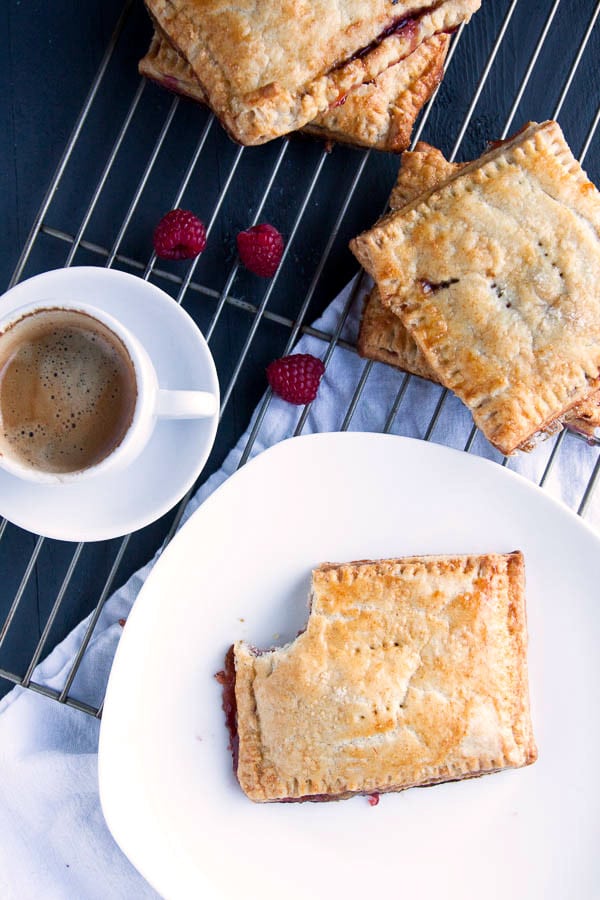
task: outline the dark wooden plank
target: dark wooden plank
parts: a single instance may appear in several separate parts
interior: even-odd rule
[[[6,284],[122,8],[122,0],[57,0],[53,2],[8,0],[0,6],[0,25],[5,36],[5,51],[0,58],[0,159],[0,179],[4,232],[0,248],[0,284]],[[50,226],[74,234],[86,210],[98,178],[139,83],[135,63],[146,47],[151,29],[141,2],[136,3],[46,220]],[[458,151],[459,160],[473,157],[502,132],[530,58],[552,8],[552,0],[520,0]],[[325,161],[319,183],[299,228],[297,238],[269,302],[269,310],[294,319],[361,158],[360,151],[338,147]],[[450,153],[509,6],[508,0],[486,0],[464,35],[422,136]],[[156,85],[148,85],[85,235],[86,239],[110,248],[173,99]],[[125,236],[121,251],[145,263],[151,254],[151,231],[158,217],[168,208],[208,117],[206,111],[183,100]],[[235,233],[251,220],[282,144],[245,150],[194,278],[219,293],[235,257]],[[515,130],[527,120],[551,117],[595,5],[595,0],[563,0],[510,129]],[[314,318],[357,269],[347,247],[348,238],[370,224],[382,208],[398,167],[397,157],[372,153],[312,302],[307,319]],[[17,618],[0,655],[0,666],[22,674],[58,591],[75,547],[51,540],[44,545]],[[226,411],[205,475],[216,469],[245,426],[264,389],[264,366],[285,347],[289,330],[268,321],[259,328]],[[322,151],[319,143],[293,138],[262,216],[289,234]],[[86,546],[49,640],[49,646],[61,638],[96,602],[118,548],[118,541]],[[576,152],[580,151],[599,100],[600,29],[596,28],[559,118]],[[238,150],[215,124],[182,203],[209,219]],[[0,624],[21,580],[36,538],[10,526],[0,544]],[[223,386],[227,385],[253,320],[244,310],[226,307],[211,342]],[[169,529],[171,515],[133,537],[118,576],[120,582],[147,560]],[[69,245],[43,235],[36,243],[25,275],[64,264]],[[266,284],[242,271],[234,283],[234,295],[255,305],[261,302]],[[189,292],[184,305],[202,328],[208,327],[216,301]],[[600,140],[597,136],[585,163],[592,177],[600,181]],[[75,264],[103,264],[103,258],[80,249]],[[185,264],[165,267],[185,275]],[[176,286],[154,279],[175,295]]]

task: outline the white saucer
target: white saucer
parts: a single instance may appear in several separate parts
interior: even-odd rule
[[[110,539],[139,529],[161,517],[183,497],[198,477],[212,448],[218,424],[218,413],[209,419],[159,420],[146,448],[130,468],[83,482],[59,486],[28,483],[0,470],[0,514],[16,525],[47,537],[69,541],[93,541]],[[161,387],[175,389],[194,389],[210,391],[219,397],[218,379],[213,359],[203,336],[189,315],[165,292],[138,277],[115,270],[95,267],[74,267],[47,272],[22,282],[0,297],[0,316],[30,302],[73,298],[94,305],[116,317],[139,338],[152,359]]]

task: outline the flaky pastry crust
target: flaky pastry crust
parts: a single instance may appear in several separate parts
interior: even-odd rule
[[[438,378],[414,340],[398,317],[382,303],[378,290],[375,286],[366,299],[357,344],[359,354],[364,357],[392,365],[402,370],[437,383]],[[390,196],[390,206],[392,210],[399,209],[422,194],[440,185],[451,175],[460,170],[464,164],[449,162],[438,149],[420,141],[412,152],[407,152],[403,154],[396,184]],[[596,392],[587,399],[576,405],[564,416],[563,423],[570,429],[590,438],[597,436],[600,425],[600,392]]]
[[[409,146],[412,129],[419,112],[431,96],[443,77],[444,65],[450,40],[450,35],[442,34],[428,39],[404,59],[389,68],[372,81],[358,86],[349,92],[343,104],[319,115],[305,126],[303,131],[316,137],[391,152],[400,152]]]
[[[412,3],[383,0],[317,0],[302,5],[264,0],[260,3],[241,0],[233,6],[220,0],[145,0],[152,17],[191,66],[212,108],[232,137],[244,144],[259,144],[300,128],[339,102],[351,89],[371,80],[408,55],[427,38],[439,33],[450,32],[479,8],[481,0],[439,0],[416,7]]]
[[[441,80],[450,39],[450,35],[442,34],[428,39],[407,57],[385,71],[372,82],[353,89],[339,106],[318,116],[304,127],[303,131],[317,138],[394,152],[399,152],[408,146],[415,119]],[[139,63],[140,73],[168,88],[202,103],[208,102],[206,96],[191,67],[163,35],[155,31],[149,50]]]
[[[152,80],[173,91],[203,104],[207,104],[207,97],[202,87],[196,78],[190,65],[185,59],[169,42],[156,26],[147,54],[139,61],[138,68],[140,74]]]
[[[508,455],[531,441],[537,433],[559,425],[563,416],[599,389],[600,354],[600,196],[570,152],[557,123],[549,122],[539,125],[533,123],[513,138],[451,175],[445,181],[383,219],[376,227],[352,241],[353,252],[377,282],[384,305],[402,320],[440,382],[455,392],[469,407],[479,428],[500,451]]]
[[[382,303],[379,291],[376,285],[366,298],[357,341],[358,352],[363,357],[392,365],[404,371],[438,383],[438,378],[412,336],[398,316]],[[389,201],[390,209],[398,210],[428,190],[439,184],[460,168],[460,164],[449,163],[439,150],[424,142],[418,142],[413,150],[402,155],[399,173]]]
[[[360,356],[376,361],[386,363],[407,372],[437,383],[438,379],[415,341],[399,317],[383,304],[376,285],[366,297],[363,310],[357,342],[357,349]]]
[[[285,648],[259,653],[242,641],[234,645],[239,753],[236,776],[248,797],[259,802],[289,799],[337,799],[357,793],[396,791],[415,786],[465,778],[533,762],[537,756],[529,713],[523,556],[518,552],[504,555],[416,557],[319,566],[313,573],[312,606],[306,631]]]

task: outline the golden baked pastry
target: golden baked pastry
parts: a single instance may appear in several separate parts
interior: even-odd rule
[[[401,159],[401,166],[394,186],[391,193],[389,203],[391,210],[398,210],[424,193],[437,187],[453,174],[461,169],[466,164],[462,163],[452,163],[447,160],[440,150],[424,142],[418,142],[413,151],[404,153]]]
[[[439,383],[437,376],[431,368],[416,342],[399,317],[383,305],[378,288],[374,286],[365,301],[357,341],[357,349],[360,356],[379,362],[386,363],[404,371],[434,382]]]
[[[399,317],[382,304],[378,288],[374,287],[365,302],[357,344],[358,353],[363,357],[392,365],[404,371],[438,383],[438,377],[429,365],[425,357]],[[455,172],[459,171],[464,164],[448,162],[438,149],[420,141],[412,151],[403,154],[396,184],[390,197],[391,210],[399,209],[425,192],[438,186]],[[564,416],[563,425],[587,437],[595,437],[600,426],[600,391],[577,405]]]
[[[211,106],[232,137],[244,144],[259,144],[302,127],[318,115],[339,104],[350,90],[375,78],[409,54],[426,39],[438,33],[450,32],[479,8],[481,0],[439,0],[419,6],[400,0],[313,0],[300,6],[267,0],[259,3],[242,0],[234,5],[218,0],[145,0],[151,15],[176,49],[189,62]]]
[[[447,179],[383,219],[376,227],[351,242],[353,252],[377,282],[384,306],[398,316],[416,342],[435,378],[458,395],[472,412],[475,422],[491,443],[506,455],[529,445],[538,432],[559,428],[562,418],[599,389],[600,336],[600,196],[571,153],[557,123],[530,124],[522,132],[450,175]]]
[[[382,303],[379,291],[376,285],[366,299],[357,342],[358,353],[363,357],[390,364],[405,371],[435,382],[440,381],[400,318]],[[424,142],[418,142],[413,151],[403,153],[397,180],[390,196],[390,210],[398,210],[429,190],[441,185],[448,177],[461,168],[461,164],[449,163],[440,151]]]
[[[156,25],[147,54],[139,61],[138,68],[140,74],[156,82],[166,88],[203,104],[207,104],[207,97],[202,87],[195,76],[193,70],[187,61],[169,42]]]
[[[419,113],[442,79],[450,38],[449,34],[439,34],[423,42],[408,56],[383,72],[372,81],[360,85],[349,92],[343,103],[318,116],[304,127],[303,131],[316,137],[391,152],[399,152],[409,146],[412,129]]]
[[[438,378],[401,319],[382,303],[379,291],[376,285],[366,299],[361,321],[357,343],[358,352],[363,357],[389,364],[415,375],[436,382]],[[449,163],[440,151],[424,142],[418,142],[413,151],[403,153],[396,183],[390,196],[390,210],[400,209],[428,190],[438,185],[460,168],[460,164]]]
[[[237,723],[235,771],[243,791],[254,801],[343,799],[357,793],[379,793],[471,777],[532,763],[537,756],[529,713],[523,556],[518,553],[474,556],[434,556],[322,565],[313,572],[311,611],[306,629],[294,642],[280,649],[261,652],[240,641],[229,655],[228,675],[230,724]]]
[[[401,151],[409,145],[411,133],[416,117],[441,80],[450,39],[448,34],[440,34],[426,40],[407,57],[389,68],[374,80],[353,89],[339,105],[318,116],[302,130],[318,138],[393,152]],[[138,65],[140,73],[166,87],[202,103],[208,100],[190,65],[156,29],[148,52]]]

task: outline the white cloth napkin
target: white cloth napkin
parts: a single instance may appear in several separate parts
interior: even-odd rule
[[[5,900],[118,900],[157,896],[119,850],[106,827],[99,804],[97,781],[98,720],[17,686],[0,704],[0,896]],[[340,430],[345,424],[353,431],[382,431],[404,379],[402,374],[382,364],[373,365],[350,423],[343,421],[366,364],[355,353],[337,346],[332,356],[318,394],[303,429],[304,433]],[[122,628],[118,620],[125,619],[158,554],[107,601],[71,690],[73,696],[96,707],[101,702]],[[565,440],[545,489],[577,508],[593,469],[598,453],[583,442],[570,437]],[[442,392],[439,387],[411,377],[391,427],[393,433],[423,438]],[[348,309],[341,337],[354,342],[364,293],[351,283],[333,302],[313,327],[333,334]],[[88,621],[82,622],[35,670],[34,681],[58,689],[62,688]],[[252,449],[252,456],[294,433],[302,410],[273,398]],[[447,396],[431,439],[462,450],[471,432],[472,420],[462,405],[453,396]],[[187,506],[184,520],[237,468],[250,428],[229,454],[221,470],[208,479]],[[510,467],[537,481],[543,473],[553,444],[547,441],[532,454],[511,460]],[[325,344],[319,338],[304,336],[295,350],[322,356]],[[499,455],[478,435],[472,451],[499,460]],[[590,504],[587,519],[600,524],[600,495]]]

